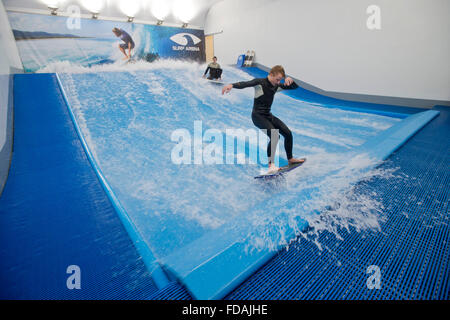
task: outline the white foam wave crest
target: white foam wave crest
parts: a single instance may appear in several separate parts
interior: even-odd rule
[[[284,197],[274,197],[275,201],[281,201],[278,212],[274,213],[266,203],[265,209],[257,212],[251,218],[253,231],[249,237],[244,240],[248,242],[247,250],[260,250],[265,249],[276,250],[285,245],[287,250],[291,244],[301,238],[313,242],[320,250],[327,249],[327,238],[323,239],[321,235],[326,233],[338,240],[344,240],[343,233],[358,232],[381,232],[381,223],[385,220],[386,214],[382,201],[378,197],[376,191],[363,186],[373,180],[382,181],[403,178],[395,175],[396,168],[384,169],[375,167],[380,163],[362,154],[349,158],[344,155],[321,154],[309,157],[302,171],[291,174],[281,187]],[[295,196],[296,190],[306,190],[306,196]]]

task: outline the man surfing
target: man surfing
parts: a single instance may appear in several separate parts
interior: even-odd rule
[[[204,73],[203,78],[205,78],[209,70],[209,75],[207,79],[210,80],[221,80],[222,70],[220,66],[217,62],[217,58],[215,55],[213,58],[213,62],[210,63]]]
[[[270,112],[275,93],[282,90],[289,90],[298,88],[298,86],[290,77],[286,77],[284,68],[278,64],[271,69],[267,78],[258,78],[248,81],[229,84],[223,87],[222,94],[230,92],[232,88],[241,89],[251,87],[255,87],[255,95],[252,116],[253,123],[267,134],[270,140],[267,148],[267,152],[269,167],[268,173],[271,174],[280,170],[274,163],[275,149],[278,143],[279,137],[278,131],[284,136],[284,145],[289,165],[302,163],[306,160],[293,158],[292,152],[293,146],[293,138],[292,133],[288,127],[279,119]],[[285,77],[284,84],[279,83]]]
[[[119,43],[119,47],[120,51],[126,56],[122,59],[125,60],[130,60],[131,58],[131,50],[135,47],[135,43],[131,37],[127,32],[122,29],[118,28],[113,28],[113,33],[125,43]],[[128,53],[126,53],[126,50],[128,50]]]

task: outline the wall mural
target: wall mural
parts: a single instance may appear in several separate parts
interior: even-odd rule
[[[127,63],[142,60],[152,62],[158,59],[181,59],[205,62],[204,30],[131,23],[79,18],[75,20],[69,17],[55,16],[9,12],[8,14],[24,68],[25,72],[32,72],[41,71],[52,65],[63,63],[78,66],[88,67],[99,65],[118,63]]]

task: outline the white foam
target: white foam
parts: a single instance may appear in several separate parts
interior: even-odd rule
[[[325,244],[320,236],[325,232],[339,240],[343,240],[343,234],[351,232],[381,232],[380,223],[385,220],[384,207],[376,192],[356,186],[358,182],[376,179],[382,181],[390,179],[401,178],[395,175],[396,169],[379,169],[366,170],[378,164],[375,160],[368,158],[364,155],[359,155],[351,159],[331,154],[326,154],[310,156],[301,170],[293,171],[285,186],[289,190],[315,190],[305,199],[298,197],[298,202],[295,201],[295,192],[283,197],[284,205],[279,206],[283,209],[273,215],[258,212],[258,219],[254,219],[253,227],[257,230],[249,237],[250,249],[268,249],[276,250],[281,246],[288,245],[294,240],[293,233],[316,244],[319,249],[323,251]],[[301,221],[306,221],[309,227],[307,231],[300,230]],[[266,204],[266,210],[270,211],[270,206]],[[318,180],[314,177],[323,177]]]

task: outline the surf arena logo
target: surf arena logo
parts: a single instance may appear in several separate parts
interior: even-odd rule
[[[174,35],[169,39],[179,45],[177,46],[175,45],[171,48],[175,51],[200,51],[200,48],[196,45],[200,43],[202,40],[196,36],[192,34],[188,33],[179,33]]]

